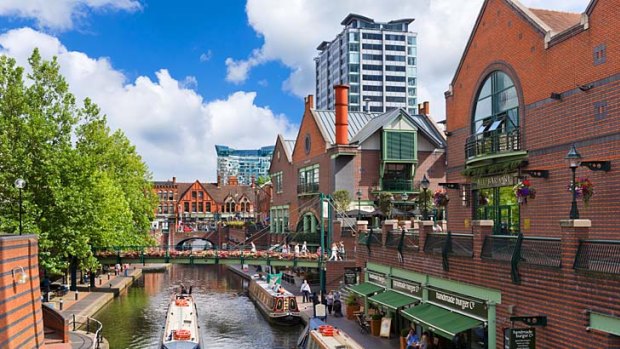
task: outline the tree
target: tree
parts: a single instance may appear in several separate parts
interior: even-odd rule
[[[334,206],[338,214],[341,214],[347,210],[351,202],[351,197],[349,191],[345,190],[336,190],[332,195],[333,200],[334,202]]]
[[[259,176],[257,180],[256,179],[256,184],[257,186],[261,186],[270,181],[271,179],[269,175],[264,175],[266,176]]]
[[[39,235],[40,266],[51,273],[63,272],[74,257],[82,268],[87,269],[98,266],[92,254],[92,247],[99,245],[143,244],[150,242],[148,231],[157,200],[151,190],[151,178],[146,166],[129,141],[120,131],[111,133],[97,106],[87,99],[81,107],[77,105],[68,85],[60,73],[58,60],[44,61],[36,49],[28,60],[32,72],[24,78],[24,69],[17,66],[14,59],[0,56],[0,231],[15,232],[19,224],[17,205],[18,191],[12,185],[17,177],[25,178],[27,184],[23,191],[23,224],[25,233]]]
[[[381,192],[378,199],[379,201],[378,205],[380,209],[387,217],[391,217],[391,213],[393,205],[392,199],[393,200],[392,194],[391,194],[387,192]]]

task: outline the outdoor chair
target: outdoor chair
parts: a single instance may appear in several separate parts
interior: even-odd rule
[[[365,315],[364,313],[360,313],[356,315],[357,321],[358,324],[360,328],[360,332],[364,334],[369,334],[370,332],[370,326],[368,322],[365,317]]]

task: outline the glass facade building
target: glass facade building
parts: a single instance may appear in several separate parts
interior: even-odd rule
[[[417,114],[417,34],[409,31],[409,25],[414,19],[403,19],[380,23],[364,16],[349,14],[341,23],[345,29],[331,42],[324,41],[317,48],[320,54],[315,58],[316,78],[316,108],[320,110],[333,110],[335,102],[333,86],[339,84],[349,84],[349,110],[383,113],[396,108],[404,108],[411,114]]]
[[[252,178],[257,179],[260,177],[267,176],[270,165],[273,152],[275,146],[267,146],[252,150],[237,150],[221,145],[216,145],[217,159],[217,174],[223,184],[228,184],[228,178],[235,175],[240,185],[250,185],[252,182]]]

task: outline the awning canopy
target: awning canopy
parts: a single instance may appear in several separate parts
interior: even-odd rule
[[[389,290],[378,294],[368,299],[371,302],[377,303],[393,310],[395,310],[404,306],[412,304],[418,302],[418,299],[392,290]]]
[[[479,320],[462,315],[431,304],[426,303],[418,306],[400,311],[403,316],[415,322],[419,322],[429,327],[434,332],[446,338],[451,339],[457,334],[463,331],[480,326],[483,323]]]
[[[384,290],[384,288],[378,285],[369,282],[365,282],[357,285],[351,286],[350,285],[349,290],[362,296],[367,296]]]

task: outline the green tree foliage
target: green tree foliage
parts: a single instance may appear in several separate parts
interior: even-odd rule
[[[348,208],[351,202],[351,197],[349,191],[345,190],[336,190],[332,195],[333,200],[334,202],[334,206],[338,214],[345,212]]]
[[[148,231],[157,200],[151,189],[151,177],[146,166],[129,141],[120,130],[112,133],[97,106],[88,99],[79,107],[65,80],[59,72],[58,61],[43,61],[36,49],[29,60],[31,73],[24,76],[24,69],[17,66],[13,59],[0,55],[0,232],[16,233],[19,225],[18,192],[12,183],[19,177],[25,179],[27,184],[23,191],[23,221],[24,233],[39,235],[40,263],[48,272],[55,273],[65,271],[72,256],[76,257],[82,269],[98,266],[92,255],[92,246],[142,244],[150,242]]]
[[[379,195],[378,202],[379,208],[386,216],[391,217],[391,213],[393,206],[393,201],[392,203],[393,197],[391,196],[393,195],[388,192],[381,192]]]
[[[266,176],[259,176],[257,180],[256,179],[256,184],[257,186],[261,186],[270,181],[271,179],[269,175],[264,175]]]

